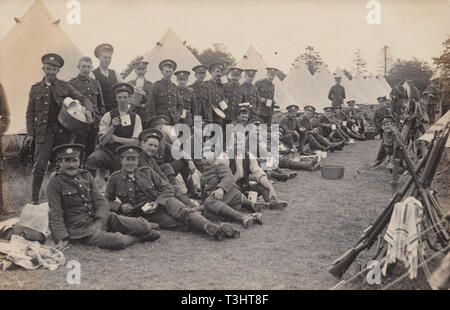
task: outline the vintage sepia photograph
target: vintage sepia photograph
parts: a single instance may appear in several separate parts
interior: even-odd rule
[[[450,290],[450,0],[76,0],[0,0],[0,290],[176,290],[173,305],[274,305],[276,292],[306,290]]]

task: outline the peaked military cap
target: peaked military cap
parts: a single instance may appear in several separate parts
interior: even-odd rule
[[[134,88],[131,84],[123,82],[121,82],[114,84],[112,87],[114,93],[119,93],[117,92],[125,91],[129,93],[130,95],[134,93]]]
[[[137,61],[139,62],[135,62],[133,65],[134,68],[144,69],[147,68],[147,67],[149,63],[150,62],[144,61]]]
[[[309,105],[308,105],[304,107],[304,111],[309,111],[314,113],[315,112],[315,108],[313,106]]]
[[[116,153],[122,157],[126,157],[124,156],[131,157],[139,157],[142,152],[142,148],[140,146],[134,145],[122,145],[116,149]]]
[[[100,57],[101,52],[106,51],[110,52],[114,52],[114,49],[112,45],[107,43],[103,43],[96,47],[94,51],[94,55],[98,58]]]
[[[63,67],[64,63],[64,62],[63,58],[59,55],[54,53],[47,53],[41,57],[41,60],[43,64],[51,64],[60,68]]]
[[[254,77],[256,73],[259,70],[253,69],[245,69],[244,71],[247,76]]]
[[[297,105],[290,105],[286,107],[287,111],[294,111],[299,110],[299,106]]]
[[[190,73],[190,72],[185,70],[181,70],[174,73],[175,74],[177,78],[182,79],[187,79],[189,77]]]
[[[164,66],[167,66],[168,65],[173,67],[173,70],[176,70],[177,66],[176,62],[170,59],[164,59],[166,60],[162,60],[159,64],[159,69],[162,70]]]
[[[60,158],[72,158],[79,157],[84,151],[85,147],[81,144],[62,144],[64,145],[60,145],[53,148],[53,152],[56,153],[57,157]]]
[[[278,69],[270,67],[268,67],[267,69],[266,67],[267,73],[275,73],[279,70]]]
[[[163,139],[163,133],[159,130],[155,128],[150,128],[143,130],[139,135],[139,140],[143,141],[149,138],[155,138],[160,141]]]
[[[381,122],[381,126],[382,125],[388,122],[393,122],[395,121],[393,116],[391,115],[386,115],[382,118]]]
[[[207,70],[208,72],[208,66],[204,65],[198,65],[194,67],[193,66],[192,71],[193,71],[197,73],[206,73]]]
[[[222,63],[218,62],[214,63],[213,63],[209,65],[209,70],[210,72],[214,71],[214,69],[218,67],[222,70],[223,70]]]
[[[229,73],[233,76],[241,76],[241,75],[243,71],[243,69],[235,67],[231,67],[233,68],[229,68]]]

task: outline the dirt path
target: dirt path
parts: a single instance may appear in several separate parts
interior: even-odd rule
[[[378,215],[391,197],[385,171],[367,170],[365,166],[373,160],[380,141],[376,140],[357,143],[346,147],[344,151],[330,154],[326,161],[332,164],[341,164],[346,167],[344,179],[336,181],[323,180],[319,172],[300,172],[296,179],[275,185],[280,197],[288,201],[290,206],[284,211],[265,211],[265,224],[242,231],[240,239],[217,242],[196,234],[163,231],[163,237],[155,243],[138,244],[120,252],[113,252],[79,246],[72,248],[65,252],[67,260],[78,260],[81,264],[81,286],[71,286],[66,283],[67,268],[61,267],[53,273],[47,270],[26,271],[19,269],[0,273],[0,289],[189,289],[328,289],[338,282],[326,270],[330,263],[353,245],[362,232]]]

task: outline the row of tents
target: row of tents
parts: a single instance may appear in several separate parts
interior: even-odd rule
[[[67,80],[77,75],[77,62],[83,55],[80,51],[59,25],[59,21],[54,19],[41,0],[36,0],[22,18],[15,18],[16,24],[0,41],[0,80],[4,87],[10,104],[11,118],[10,133],[19,133],[24,130],[25,116],[29,90],[32,85],[42,79],[43,75],[41,68],[40,58],[44,53],[53,52],[60,54],[65,60],[65,64],[59,75],[60,79]],[[316,107],[318,111],[322,111],[325,106],[329,106],[330,102],[327,97],[329,89],[334,83],[333,76],[323,63],[315,74],[311,75],[305,64],[301,61],[297,61],[283,81],[275,76],[275,99],[283,112],[289,104],[298,104],[299,106],[312,105]],[[201,64],[198,60],[175,34],[170,27],[159,42],[143,57],[149,64],[146,78],[153,82],[160,79],[161,75],[158,65],[161,60],[169,58],[177,62],[179,70],[190,70],[195,66]],[[334,74],[342,76],[342,84],[346,90],[346,100],[354,99],[359,104],[376,104],[376,98],[380,96],[389,96],[390,88],[384,77],[375,76],[371,75],[367,77],[357,76],[350,81],[339,68]],[[269,66],[255,49],[251,45],[247,52],[238,63],[237,67],[244,69],[257,69],[256,80],[265,77],[266,72],[265,68]],[[127,80],[134,78],[134,72],[128,76]]]

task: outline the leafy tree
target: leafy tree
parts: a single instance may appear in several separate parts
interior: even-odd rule
[[[386,78],[392,86],[394,79],[399,79],[403,82],[407,80],[412,80],[413,84],[421,91],[423,91],[429,83],[433,72],[431,67],[427,62],[414,58],[411,60],[403,60],[397,59],[390,69]]]
[[[205,49],[201,52],[196,48],[188,44],[184,44],[196,57],[201,63],[208,66],[213,63],[225,61],[229,62],[232,66],[236,65],[236,60],[232,54],[231,54],[223,43],[213,43],[212,47]]]
[[[364,59],[360,48],[355,51],[354,57],[353,64],[354,62],[353,71],[356,75],[363,74],[367,72],[366,68],[367,66],[367,64]]]
[[[307,46],[306,49],[305,53],[301,54],[301,58],[305,63],[311,74],[313,74],[317,71],[319,67],[323,62],[318,52],[313,49],[315,48],[311,46]]]
[[[450,78],[450,37],[449,37],[441,44],[444,46],[444,50],[442,53],[439,57],[435,57],[433,58],[433,62],[440,71],[442,79],[443,78]]]

